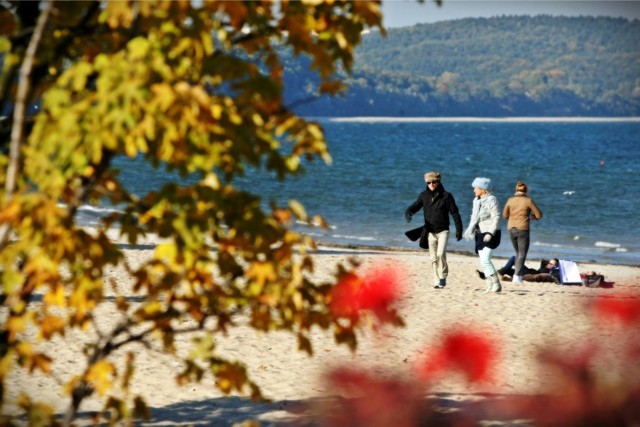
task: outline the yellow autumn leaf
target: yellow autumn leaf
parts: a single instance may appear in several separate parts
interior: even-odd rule
[[[135,138],[133,135],[129,134],[125,137],[124,142],[124,147],[126,155],[130,158],[134,158],[137,154],[137,150]]]
[[[36,369],[38,369],[44,373],[48,373],[51,371],[52,359],[44,354],[39,353],[33,356],[31,361],[30,372],[32,372]]]
[[[157,245],[156,250],[156,258],[166,261],[174,261],[178,253],[177,247],[173,244],[169,243],[165,243]]]
[[[231,385],[232,385],[231,381],[225,378],[222,378],[218,379],[217,384],[221,391],[227,394],[231,393]]]
[[[203,46],[205,54],[209,56],[213,54],[215,48],[213,42],[211,35],[206,32],[202,32],[200,33],[200,37],[201,45]]]
[[[151,141],[156,139],[156,122],[153,116],[149,114],[146,114],[138,126],[143,133],[146,138]]]
[[[113,380],[116,370],[113,364],[104,360],[101,360],[91,366],[86,376],[86,381],[93,386],[100,396],[104,396],[107,391],[110,390],[113,384]]]
[[[188,53],[189,48],[191,48],[193,43],[191,39],[187,38],[181,38],[177,43],[177,44],[168,54],[168,58],[174,59],[182,56]]]
[[[308,124],[306,130],[307,128],[308,133],[313,137],[320,140],[324,140],[324,134],[322,129],[319,124],[314,123],[309,123],[311,124]]]
[[[162,312],[163,308],[161,304],[156,301],[154,301],[149,303],[144,306],[143,312],[146,316],[146,318],[150,318],[153,317],[159,313]]]
[[[291,211],[286,209],[274,209],[273,214],[274,218],[280,223],[290,223],[292,218]]]
[[[172,88],[168,84],[164,83],[162,84],[157,84],[153,85],[151,89],[155,96],[154,103],[157,104],[161,112],[166,112],[175,102],[176,97]]]
[[[299,292],[295,292],[292,296],[291,301],[293,302],[294,306],[297,310],[302,310],[304,307],[304,300],[301,293]]]
[[[86,85],[88,78],[94,71],[93,67],[91,64],[84,62],[80,62],[65,73],[60,79],[59,83],[61,86],[65,86],[70,85],[73,91],[78,92],[84,89]]]
[[[5,54],[10,51],[11,47],[11,44],[8,37],[4,36],[3,36],[1,37],[0,38],[0,53]]]
[[[307,221],[308,217],[305,209],[303,205],[299,202],[297,200],[291,199],[288,203],[290,208],[297,217],[302,221]]]
[[[57,117],[63,112],[65,112],[67,107],[70,102],[71,96],[69,92],[65,90],[58,88],[52,88],[47,91],[43,98],[43,102],[44,106],[47,110],[52,116]]]
[[[66,306],[65,293],[63,286],[58,286],[52,289],[44,295],[43,300],[44,304],[50,306],[55,306],[64,307]]]
[[[14,364],[14,360],[15,352],[10,349],[0,360],[0,378],[6,378],[6,377],[12,369]]]
[[[287,132],[288,132],[297,124],[299,119],[298,118],[294,116],[290,116],[283,122],[276,127],[275,132],[276,136],[280,136]]]
[[[211,111],[212,117],[216,120],[220,120],[220,119],[222,116],[223,111],[223,107],[222,106],[218,104],[215,104],[211,106]]]
[[[268,282],[275,280],[277,276],[276,272],[272,264],[265,262],[253,262],[251,266],[247,272],[247,276],[252,279],[255,280],[258,284],[263,285]]]
[[[9,331],[10,340],[13,340],[17,334],[24,332],[26,325],[26,316],[11,316],[8,320],[5,325],[6,330]]]
[[[103,53],[101,53],[96,56],[94,60],[94,66],[95,66],[97,70],[103,70],[109,67],[111,60],[110,56]]]
[[[288,170],[293,171],[297,171],[301,164],[300,157],[295,155],[290,155],[292,156],[287,157],[285,161]]]
[[[127,28],[130,27],[134,17],[134,14],[131,3],[123,1],[109,1],[107,4],[107,8],[101,20],[102,22],[106,22],[108,26],[115,29],[120,26]]]
[[[209,172],[202,181],[202,185],[203,185],[212,189],[216,190],[220,188],[220,181],[218,177],[215,173],[211,172]]]
[[[28,342],[24,341],[20,341],[15,347],[17,352],[20,356],[22,358],[29,358],[31,357],[33,353],[33,349],[32,345]]]
[[[259,127],[260,127],[264,125],[264,121],[262,117],[259,114],[255,113],[251,115],[251,117],[254,124],[255,125]]]
[[[140,60],[145,58],[151,48],[151,44],[149,40],[143,37],[137,37],[129,42],[127,46],[128,51],[130,60]]]
[[[190,96],[191,87],[187,82],[181,81],[174,85],[174,89],[177,94],[184,97]]]
[[[2,207],[0,211],[0,222],[5,223],[11,222],[21,217],[21,207],[19,203],[12,201],[7,205]]]
[[[336,41],[340,47],[340,48],[344,49],[348,47],[349,45],[343,33],[341,32],[335,32],[334,35]]]
[[[66,324],[64,319],[56,316],[48,315],[42,319],[39,334],[40,338],[49,339],[56,333],[64,335],[64,332]]]
[[[69,299],[69,305],[75,309],[75,319],[79,321],[83,320],[85,316],[90,310],[94,306],[93,302],[89,299],[86,290],[81,286],[74,290]]]
[[[203,106],[208,106],[210,102],[210,97],[203,86],[199,85],[192,87],[191,92],[191,96],[195,99],[197,103]]]
[[[233,124],[238,126],[242,124],[243,123],[242,116],[238,114],[234,113],[230,113],[229,116],[229,121]]]
[[[193,359],[206,359],[210,357],[215,351],[215,341],[212,335],[205,335],[193,340],[194,345],[190,352],[189,357]]]
[[[12,269],[8,269],[2,273],[2,290],[6,295],[10,295],[16,293],[24,283],[24,274],[19,271]],[[16,307],[15,306],[14,310],[20,309],[24,306]]]

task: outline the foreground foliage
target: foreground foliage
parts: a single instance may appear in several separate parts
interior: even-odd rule
[[[250,380],[242,361],[225,360],[216,353],[215,336],[233,328],[241,315],[251,326],[260,331],[287,330],[297,337],[300,350],[313,353],[308,333],[314,326],[333,332],[337,342],[356,347],[356,330],[363,324],[360,314],[331,311],[332,285],[311,282],[313,263],[307,252],[314,242],[290,229],[294,221],[323,224],[322,217],[310,217],[296,200],[283,207],[237,188],[234,182],[251,168],[262,172],[264,179],[283,178],[301,171],[304,159],[330,160],[321,126],[293,114],[283,102],[282,66],[276,46],[311,59],[311,65],[320,80],[319,94],[335,94],[344,87],[335,77],[337,70],[349,70],[363,30],[381,25],[379,2],[323,1],[205,1],[161,1],[3,2],[0,11],[3,69],[0,90],[3,112],[0,169],[2,192],[0,211],[0,316],[0,405],[20,404],[33,424],[53,424],[52,409],[32,396],[13,396],[5,384],[16,369],[49,374],[56,356],[40,351],[40,343],[77,329],[94,338],[79,357],[80,374],[59,380],[71,403],[63,421],[70,424],[86,397],[100,395],[113,421],[146,415],[144,397],[130,394],[136,359],[125,351],[133,342],[173,354],[177,335],[194,334],[194,349],[184,360],[184,370],[177,380],[181,384],[211,375],[224,393],[241,392],[260,397],[259,387]],[[171,183],[148,194],[134,194],[120,182],[114,160],[124,156],[150,163],[161,173],[176,173],[191,180]],[[141,298],[114,298],[122,317],[113,330],[100,330],[96,313],[105,300],[107,270],[123,268],[135,279],[132,288]],[[149,234],[163,239],[152,258],[141,265],[128,265],[121,249],[106,232],[116,226],[125,242],[134,245]],[[91,231],[76,226],[76,213],[85,204],[106,204],[119,208]],[[399,324],[399,319],[385,301],[374,303],[376,318]],[[336,277],[358,277],[349,264],[336,267]],[[125,368],[117,368],[115,357],[126,358]]]
[[[323,401],[313,409],[316,423],[326,427],[355,426],[446,426],[459,427],[483,425],[510,425],[547,427],[584,426],[634,426],[640,424],[640,368],[637,362],[640,351],[638,336],[640,329],[640,299],[635,295],[606,296],[589,299],[584,308],[592,322],[592,328],[606,328],[607,340],[597,341],[584,335],[581,343],[560,345],[549,343],[538,351],[535,368],[541,372],[552,373],[555,382],[535,395],[493,395],[479,392],[474,399],[451,399],[446,403],[433,391],[443,376],[460,376],[472,392],[497,380],[496,367],[502,363],[500,337],[493,336],[476,323],[447,328],[439,342],[429,344],[409,369],[399,368],[380,376],[380,369],[344,365],[327,372],[326,379],[330,388],[344,397]]]

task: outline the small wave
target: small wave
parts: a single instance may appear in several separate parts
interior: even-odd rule
[[[564,190],[563,195],[572,195],[576,192],[574,191],[565,191]]]
[[[621,247],[623,245],[613,243],[598,241],[596,242],[595,242],[594,246],[599,247],[613,249]]]
[[[534,246],[542,248],[557,248],[577,250],[588,250],[589,248],[585,246],[572,245],[568,244],[551,243],[538,241],[533,241],[535,242],[531,242],[531,246]],[[617,252],[625,252],[629,251],[620,244],[598,241],[593,246],[604,249],[608,249]],[[578,240],[578,236],[575,237],[574,240]]]
[[[297,220],[294,222],[298,225],[308,226],[315,227],[321,227],[321,225],[319,222],[313,221],[307,221]],[[328,228],[332,230],[335,230],[337,227],[334,225],[328,225]]]
[[[549,243],[536,241],[531,243],[532,246],[544,247],[557,248],[578,248],[575,246],[569,245],[565,245],[554,243]]]
[[[340,235],[336,234],[331,237],[343,239],[349,239],[359,241],[376,241],[377,239],[373,237],[362,236],[344,235]]]
[[[325,237],[325,235],[321,233],[309,232],[305,231],[304,234],[314,238],[319,237]]]
[[[81,206],[79,209],[80,211],[98,213],[96,214],[107,213],[118,212],[119,210],[111,208],[103,208],[92,206]]]
[[[123,212],[117,208],[111,207],[102,207],[91,205],[83,205],[79,207],[77,214],[77,221],[78,225],[85,226],[95,226],[99,225],[101,218],[105,217],[112,213],[117,212]]]
[[[114,212],[121,212],[118,209],[110,207],[111,208],[104,207],[100,207],[92,205],[83,205],[78,208],[78,211],[87,213],[88,214],[102,215]],[[65,203],[60,203],[57,207],[65,208],[67,207]]]

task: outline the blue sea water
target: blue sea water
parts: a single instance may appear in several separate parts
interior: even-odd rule
[[[443,186],[455,197],[465,227],[470,217],[473,192],[470,184],[475,176],[491,177],[501,207],[513,193],[517,180],[524,180],[529,185],[529,193],[543,212],[543,220],[532,222],[530,260],[553,256],[576,261],[591,261],[640,266],[640,203],[636,192],[640,187],[640,121],[611,121],[429,120],[361,119],[319,119],[325,131],[333,161],[329,166],[318,160],[305,164],[306,174],[283,182],[252,172],[238,184],[260,194],[266,203],[272,199],[284,204],[289,199],[296,199],[304,204],[309,214],[320,214],[332,225],[329,231],[313,228],[301,228],[322,243],[384,247],[419,248],[405,237],[404,232],[422,224],[421,212],[415,215],[412,223],[406,224],[404,211],[426,187],[422,175],[429,170],[441,171]],[[121,159],[120,164],[123,183],[139,195],[158,188],[171,176],[140,164],[139,160]],[[454,224],[448,250],[472,253],[472,242],[454,240]],[[503,241],[495,253],[499,256],[510,256],[513,252],[503,220]],[[82,213],[81,222],[91,224],[102,210],[86,208]]]

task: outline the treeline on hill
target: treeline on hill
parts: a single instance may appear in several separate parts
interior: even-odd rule
[[[311,101],[317,84],[302,64],[287,63],[285,78],[289,88],[285,96],[298,113],[309,116],[469,116],[492,117],[518,116],[636,116],[640,114],[640,21],[606,17],[555,17],[543,15],[535,17],[519,16],[506,16],[490,18],[473,18],[391,29],[385,38],[376,33],[368,34],[357,52],[356,66],[346,94],[340,98],[321,98]]]

